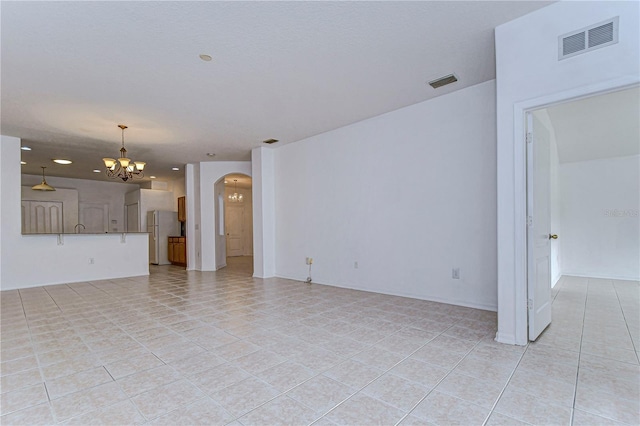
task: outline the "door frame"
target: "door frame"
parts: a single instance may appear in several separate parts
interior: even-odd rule
[[[640,86],[640,80],[636,75],[623,78],[605,81],[523,101],[514,104],[514,141],[515,141],[513,162],[514,178],[514,248],[513,257],[514,263],[513,292],[515,296],[515,300],[507,306],[498,305],[498,316],[503,312],[513,312],[515,323],[515,344],[524,345],[529,342],[527,295],[528,284],[527,243],[527,172],[526,113],[563,103]],[[499,285],[498,290],[498,301],[502,300],[500,295],[503,290]],[[504,294],[512,292],[504,288]],[[498,334],[497,341],[501,340]]]

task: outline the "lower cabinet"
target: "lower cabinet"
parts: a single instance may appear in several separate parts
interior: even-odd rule
[[[171,263],[175,265],[186,266],[186,237],[168,237],[168,259]]]

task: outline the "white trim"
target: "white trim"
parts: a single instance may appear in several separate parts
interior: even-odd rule
[[[337,283],[329,283],[313,280],[312,284],[324,285],[334,287],[361,291],[369,293],[382,294],[393,296],[403,297],[440,303],[477,309],[495,312],[497,312],[497,305],[490,305],[474,303],[470,303],[463,301],[441,298],[428,298],[410,293],[382,291],[377,289],[373,290],[369,288],[356,286],[336,284]],[[300,282],[302,284],[308,285],[305,280],[298,277],[292,277],[276,274],[276,278],[286,279]]]
[[[563,271],[562,277],[571,277],[590,278],[603,279],[614,280],[635,281],[639,281],[640,277],[636,276],[637,277],[627,276],[613,276],[611,275],[607,276],[590,274],[586,274],[582,272],[567,272]]]
[[[527,318],[528,312],[526,304],[527,284],[527,272],[526,257],[527,253],[526,232],[526,140],[525,113],[552,105],[625,89],[640,84],[640,76],[634,75],[579,87],[556,93],[515,103],[513,108],[514,130],[514,155],[513,159],[514,181],[514,258],[515,320],[516,324],[515,336],[500,336],[499,342],[524,345],[528,341],[527,324]],[[505,338],[510,340],[501,340]]]
[[[516,340],[515,335],[511,334],[507,334],[498,332],[497,331],[495,340],[498,342],[505,344],[516,345],[520,346],[524,346],[527,344],[513,343],[517,341]]]

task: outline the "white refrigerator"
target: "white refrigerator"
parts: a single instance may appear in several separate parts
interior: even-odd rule
[[[166,265],[171,263],[168,260],[168,236],[180,236],[180,228],[177,216],[177,212],[165,211],[149,211],[147,214],[147,232],[149,232],[149,263],[157,265]]]

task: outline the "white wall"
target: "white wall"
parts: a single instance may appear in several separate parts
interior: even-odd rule
[[[524,344],[527,340],[526,278],[526,236],[524,126],[524,111],[563,100],[637,83],[640,75],[640,4],[636,2],[558,2],[496,28],[497,117],[498,211],[498,342]],[[619,15],[619,40],[617,44],[558,61],[558,36],[605,20]]]
[[[53,284],[144,275],[148,275],[148,234],[127,234],[123,242],[122,234],[82,235],[64,235],[60,246],[57,235],[21,235],[20,223],[21,219],[20,210],[21,188],[20,181],[14,178],[20,175],[20,139],[1,135],[0,140],[1,155],[0,180],[2,199],[1,209],[0,234],[2,249],[0,263],[0,289],[4,290]],[[94,258],[94,264],[89,264],[89,258]],[[38,267],[33,267],[36,260]]]
[[[186,184],[185,177],[184,177],[173,180],[171,183],[171,189],[176,199],[182,196],[186,196]]]
[[[305,257],[314,257],[312,277],[315,282],[496,310],[496,255],[495,81],[481,84],[275,149],[276,275],[304,281],[308,273]],[[452,279],[452,267],[461,267],[461,280]]]
[[[214,202],[215,218],[214,231],[216,263],[216,270],[226,266],[226,242],[225,233],[226,209],[225,188],[224,177],[216,182],[214,186]]]
[[[275,273],[276,261],[276,229],[275,190],[274,149],[263,147],[252,149],[252,159],[251,163],[252,175],[252,189],[253,219],[254,277],[265,278],[273,277]]]
[[[561,242],[564,255],[563,274],[615,279],[640,280],[640,219],[637,214],[640,207],[640,156],[632,156],[561,164],[560,173],[563,229]]]
[[[110,232],[121,232],[125,230],[124,209],[124,198],[125,194],[139,188],[137,184],[127,184],[115,182],[105,182],[82,179],[77,179],[54,177],[47,177],[47,182],[58,190],[64,188],[77,190],[78,194],[78,203],[97,204],[108,204],[109,208]],[[41,182],[41,176],[29,175],[22,175],[22,185],[32,186]],[[79,222],[78,217],[78,212],[76,212],[76,219],[68,230],[65,225],[65,232],[74,232],[73,227]],[[115,224],[112,223],[113,220],[117,220]]]
[[[200,231],[201,217],[200,188],[200,163],[195,164],[187,164],[185,167],[185,182],[186,212],[187,216],[186,225],[187,263],[187,270],[201,270],[202,266],[201,259],[201,235]]]

